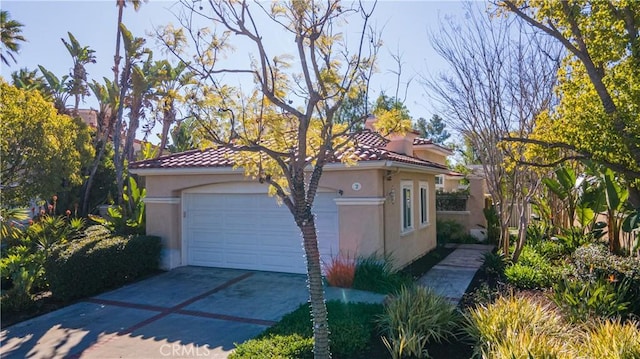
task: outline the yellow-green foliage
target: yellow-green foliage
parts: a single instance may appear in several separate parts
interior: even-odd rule
[[[636,321],[629,321],[625,323],[618,321],[598,321],[588,328],[579,343],[574,350],[575,354],[582,353],[581,358],[590,359],[608,358],[609,359],[631,359],[640,358],[640,324]]]
[[[77,185],[82,182],[81,169],[93,156],[94,151],[91,145],[90,133],[86,125],[65,115],[59,115],[51,103],[47,102],[38,91],[17,89],[0,78],[0,167],[3,205],[23,204],[30,199],[39,196],[43,198],[60,190],[63,181],[70,185]]]
[[[622,322],[618,320],[600,321],[592,321],[580,324],[570,324],[553,308],[529,298],[511,296],[498,298],[494,303],[477,307],[466,314],[466,331],[476,342],[476,356],[493,359],[568,358],[594,359],[598,358],[619,359],[640,358],[640,328],[637,321]]]
[[[584,62],[570,51],[562,62],[558,74],[559,83],[557,89],[560,102],[552,113],[545,112],[539,115],[532,138],[546,142],[550,140],[570,145],[579,151],[591,154],[594,160],[612,163],[631,170],[640,171],[637,155],[632,152],[640,141],[640,51],[637,36],[630,36],[629,27],[625,22],[625,16],[636,30],[640,20],[640,2],[632,0],[614,1],[601,1],[579,0],[570,2],[547,0],[512,0],[513,4],[529,16],[544,25],[556,28],[566,40],[566,44],[587,53],[598,73],[596,82],[588,73]],[[527,155],[530,159],[547,162],[560,158],[563,154],[547,147],[532,145]],[[612,99],[616,109],[616,113],[606,113],[603,101],[593,83],[601,82]]]
[[[528,359],[530,354],[535,358],[549,357],[567,358],[567,340],[571,337],[559,313],[546,306],[541,305],[524,298],[510,297],[501,297],[491,304],[473,309],[466,316],[468,333],[478,341],[477,353],[487,358],[524,358]]]

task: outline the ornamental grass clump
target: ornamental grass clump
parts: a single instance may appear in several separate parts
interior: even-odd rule
[[[618,319],[616,320],[598,320],[591,323],[588,326],[579,343],[574,349],[575,354],[581,353],[581,358],[590,359],[598,359],[602,358],[615,359],[635,359],[640,358],[640,324],[637,320],[623,322]]]
[[[383,335],[383,342],[394,359],[409,356],[421,358],[428,357],[428,343],[441,342],[455,336],[459,321],[459,314],[455,306],[444,298],[434,293],[432,289],[419,286],[407,287],[405,286],[395,295],[390,298],[386,304],[384,313],[380,318],[379,322]]]
[[[350,288],[353,286],[354,279],[356,268],[356,263],[355,259],[347,255],[337,255],[339,256],[332,257],[330,262],[326,263],[323,263],[323,269],[325,274],[325,278],[328,284],[333,287]]]
[[[466,321],[465,330],[477,343],[475,351],[476,356],[486,358],[506,359],[521,358],[573,358],[570,352],[570,346],[573,330],[566,325],[561,315],[549,306],[538,303],[526,298],[510,297],[501,297],[491,304],[479,306],[469,311],[465,316]]]
[[[389,256],[382,256],[374,254],[364,257],[359,257],[356,262],[355,274],[352,288],[384,294],[395,293],[403,287],[411,284],[412,280],[410,276],[404,273],[395,270],[393,266],[393,259]]]

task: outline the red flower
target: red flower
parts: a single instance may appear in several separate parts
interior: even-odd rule
[[[29,221],[29,225],[33,225],[34,222],[31,218]]]
[[[71,211],[70,210],[66,210],[66,212],[65,213],[67,217],[71,215]]]
[[[44,209],[41,209],[40,211],[40,215],[44,216],[46,213]]]
[[[48,210],[51,211],[52,211],[54,207],[52,206],[54,205],[49,204],[48,206]]]

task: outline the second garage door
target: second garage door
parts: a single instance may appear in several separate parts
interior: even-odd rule
[[[187,264],[192,265],[298,273],[306,273],[306,268],[301,234],[286,206],[278,206],[275,199],[264,194],[222,193],[188,193],[184,195],[183,246]],[[332,253],[338,253],[338,229],[337,207],[333,200],[334,193],[318,193],[314,206],[320,250],[323,260],[328,260]]]

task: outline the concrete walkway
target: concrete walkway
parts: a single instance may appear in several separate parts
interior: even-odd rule
[[[435,292],[445,297],[455,304],[458,304],[476,273],[483,263],[483,258],[484,254],[493,250],[494,245],[468,244],[447,244],[456,249],[446,257],[446,258],[430,269],[427,273],[417,280],[417,284],[432,288],[436,291]]]

